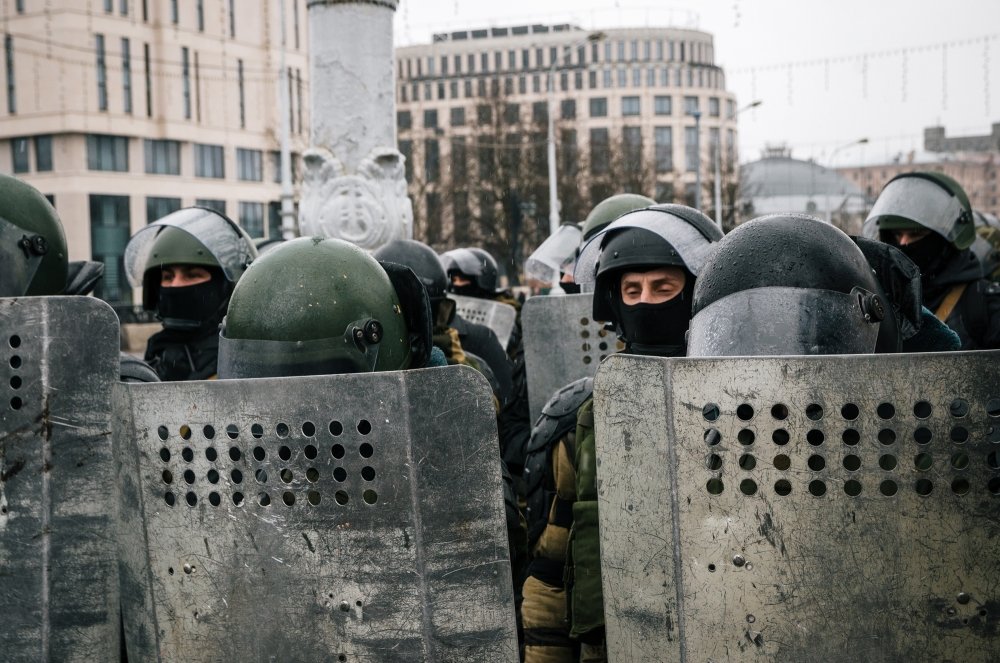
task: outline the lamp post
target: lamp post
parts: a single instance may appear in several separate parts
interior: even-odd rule
[[[555,105],[555,87],[554,78],[557,67],[562,63],[567,54],[571,53],[573,49],[588,43],[598,42],[604,39],[607,34],[599,31],[588,34],[585,38],[567,45],[549,67],[547,85],[548,98],[547,157],[549,188],[549,198],[550,212],[549,216],[550,230],[550,235],[556,232],[560,224],[560,206],[558,198],[554,125]]]
[[[701,212],[701,186],[702,182],[701,173],[701,168],[702,162],[700,148],[700,126],[701,110],[687,111],[688,115],[693,117],[695,121],[695,144],[694,148],[696,157],[696,177],[695,202],[694,207]]]
[[[720,145],[722,138],[720,131],[719,139],[714,146],[714,193],[715,219],[717,225],[722,229],[722,211],[721,190]],[[761,100],[755,100],[733,112],[733,122],[743,112],[759,106],[764,102]]]
[[[829,158],[829,162],[830,166],[827,170],[833,170],[832,167],[834,163],[834,157],[841,151],[854,146],[867,144],[869,141],[868,137],[864,137],[839,146],[833,150]],[[826,195],[826,223],[832,223],[832,214],[830,204],[830,195],[829,188],[827,188]]]

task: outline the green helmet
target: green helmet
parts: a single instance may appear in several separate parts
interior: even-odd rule
[[[219,374],[222,378],[267,377],[399,370],[425,365],[430,351],[430,308],[425,289],[410,269],[395,264],[381,264],[359,247],[338,239],[300,238],[282,243],[265,254],[248,269],[235,288],[222,327],[219,358]]]
[[[37,189],[18,179],[7,175],[0,175],[0,198],[3,202],[0,211],[0,297],[57,295],[63,292],[67,282],[67,246],[64,231],[55,209]]]
[[[939,172],[911,172],[898,175],[888,182],[876,200],[864,225],[864,235],[871,239],[887,239],[881,235],[883,231],[921,229],[930,230],[939,235],[956,249],[963,250],[971,245],[976,235],[973,213],[968,197],[962,188],[953,178]]]
[[[645,196],[631,193],[624,193],[611,196],[597,204],[588,215],[583,224],[583,234],[582,241],[584,242],[623,214],[631,211],[656,205],[656,201]]]

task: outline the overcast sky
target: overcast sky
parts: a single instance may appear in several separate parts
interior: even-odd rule
[[[940,123],[949,135],[988,134],[992,123],[1000,121],[1000,0],[842,0],[838,2],[807,0],[702,0],[688,4],[598,0],[401,0],[396,19],[396,44],[428,43],[432,33],[495,25],[570,22],[586,29],[651,25],[696,28],[715,35],[716,62],[727,71],[727,88],[736,94],[739,106],[759,98],[764,104],[739,116],[741,161],[756,159],[765,143],[785,143],[793,149],[793,157],[814,158],[827,165],[888,162],[897,154],[922,150],[923,128]],[[864,137],[869,144],[837,149]]]

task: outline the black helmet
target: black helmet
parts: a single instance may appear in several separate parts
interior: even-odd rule
[[[695,287],[691,326],[688,338],[689,356],[837,354],[869,353],[876,351],[881,323],[894,312],[865,256],[852,239],[835,227],[805,214],[779,214],[757,218],[736,228],[720,242],[705,265]]]
[[[432,304],[445,298],[448,285],[448,278],[439,258],[435,252],[427,245],[419,241],[407,239],[397,239],[389,242],[374,252],[374,257],[379,261],[399,264],[408,267],[415,273],[426,288]]]
[[[449,284],[449,291],[459,294],[482,297],[491,297],[498,292],[498,265],[495,259],[485,250],[478,248],[458,248],[445,253],[440,257],[449,279],[454,275],[460,275],[472,281],[472,286],[462,287],[456,287]]]

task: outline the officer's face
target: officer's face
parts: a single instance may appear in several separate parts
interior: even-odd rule
[[[459,287],[468,286],[472,284],[471,280],[459,274],[453,274],[451,277],[451,282],[453,286]]]
[[[195,265],[171,265],[162,267],[161,276],[161,287],[183,287],[195,285],[207,282],[211,280],[211,274],[206,268]]]
[[[898,230],[892,231],[893,238],[897,246],[905,246],[910,245],[928,236],[931,231],[926,229],[908,229],[904,230]]]
[[[641,272],[625,272],[621,279],[621,295],[623,304],[631,306],[642,303],[655,304],[663,303],[672,299],[682,292],[686,281],[684,270],[679,267],[663,267]]]

